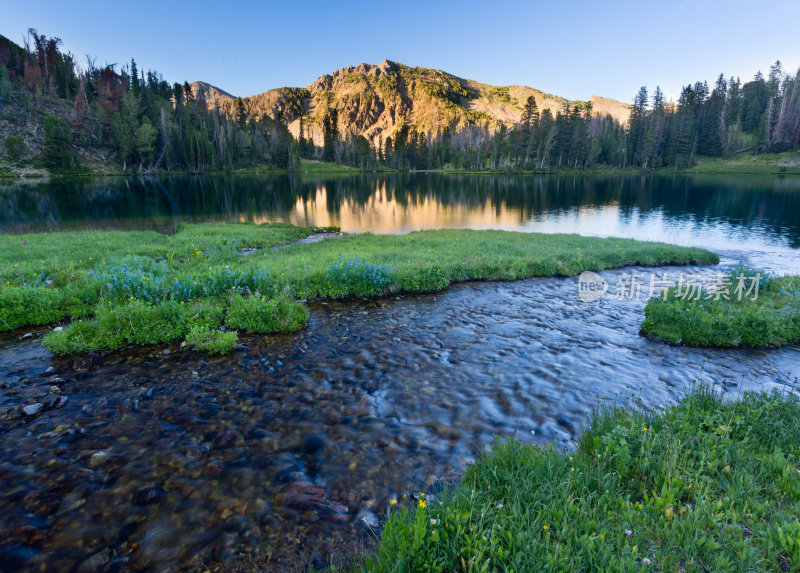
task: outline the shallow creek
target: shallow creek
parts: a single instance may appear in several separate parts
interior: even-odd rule
[[[644,300],[606,298],[588,304],[577,297],[577,281],[573,278],[462,284],[437,294],[312,304],[310,326],[292,336],[242,336],[242,345],[230,356],[213,358],[172,346],[58,360],[24,331],[0,337],[0,500],[0,569],[101,570],[184,569],[222,561],[229,567],[281,570],[323,565],[371,539],[390,498],[407,492],[434,491],[445,481],[456,479],[467,463],[497,435],[572,447],[592,410],[599,404],[623,400],[643,408],[658,408],[680,398],[698,377],[733,395],[748,389],[790,388],[800,376],[800,349],[727,350],[672,347],[638,336]],[[715,267],[631,268],[601,273],[612,286],[625,273],[719,272]],[[25,416],[23,406],[42,403],[42,412]],[[729,252],[722,264],[747,257]]]

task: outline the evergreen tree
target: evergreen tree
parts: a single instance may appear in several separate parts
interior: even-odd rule
[[[44,152],[44,158],[48,165],[59,168],[68,167],[74,165],[74,158],[70,147],[72,136],[71,129],[68,123],[64,119],[52,114],[45,117],[42,125],[45,137]]]
[[[7,68],[5,64],[0,63],[0,102],[4,102],[10,99],[11,84],[10,75]]]

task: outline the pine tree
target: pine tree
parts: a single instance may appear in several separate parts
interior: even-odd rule
[[[43,155],[46,162],[53,167],[68,167],[74,164],[74,158],[70,147],[72,136],[71,130],[69,125],[66,121],[59,117],[51,114],[45,117],[42,125],[45,137],[44,151]]]
[[[139,95],[141,87],[140,81],[138,75],[138,69],[136,63],[134,59],[131,60],[130,73],[131,82],[130,89],[135,93],[133,94]]]
[[[523,109],[523,112],[521,118],[521,122],[524,129],[528,132],[539,122],[539,113],[537,104],[534,96],[529,96]]]
[[[195,101],[195,99],[192,88],[188,82],[184,82],[183,89],[184,95],[184,99],[187,103]]]

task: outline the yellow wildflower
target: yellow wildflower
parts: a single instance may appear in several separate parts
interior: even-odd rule
[[[428,507],[425,501],[426,500],[420,499],[418,503],[419,507],[424,509],[424,508]]]
[[[391,499],[389,503],[390,503],[390,506],[393,506],[397,504],[398,503],[397,499]]]

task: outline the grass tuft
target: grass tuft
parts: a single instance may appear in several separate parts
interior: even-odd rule
[[[604,410],[594,417],[573,453],[522,443],[513,438],[500,440],[468,468],[459,485],[444,494],[440,502],[397,503],[390,508],[377,552],[362,558],[364,571],[646,571],[784,571],[800,569],[800,482],[797,478],[800,456],[800,404],[794,395],[748,393],[736,401],[723,401],[719,395],[702,387],[665,413],[653,414],[617,408]]]
[[[186,342],[190,345],[194,346],[196,350],[207,352],[212,355],[219,354],[227,354],[232,350],[238,341],[238,333],[234,331],[222,331],[198,325],[191,328],[186,337]]]
[[[226,313],[225,322],[228,327],[245,331],[260,333],[291,332],[295,331],[308,322],[309,315],[305,306],[283,297],[269,299],[263,296],[253,295],[246,297],[237,294],[232,296],[231,301]]]
[[[660,296],[652,298],[645,307],[645,319],[642,325],[642,332],[649,337],[674,343],[701,346],[730,347],[744,346],[753,347],[776,347],[800,342],[800,276],[775,277],[764,271],[758,271],[739,266],[732,269],[724,278],[724,284],[712,292],[693,290],[685,285],[676,284]]]

